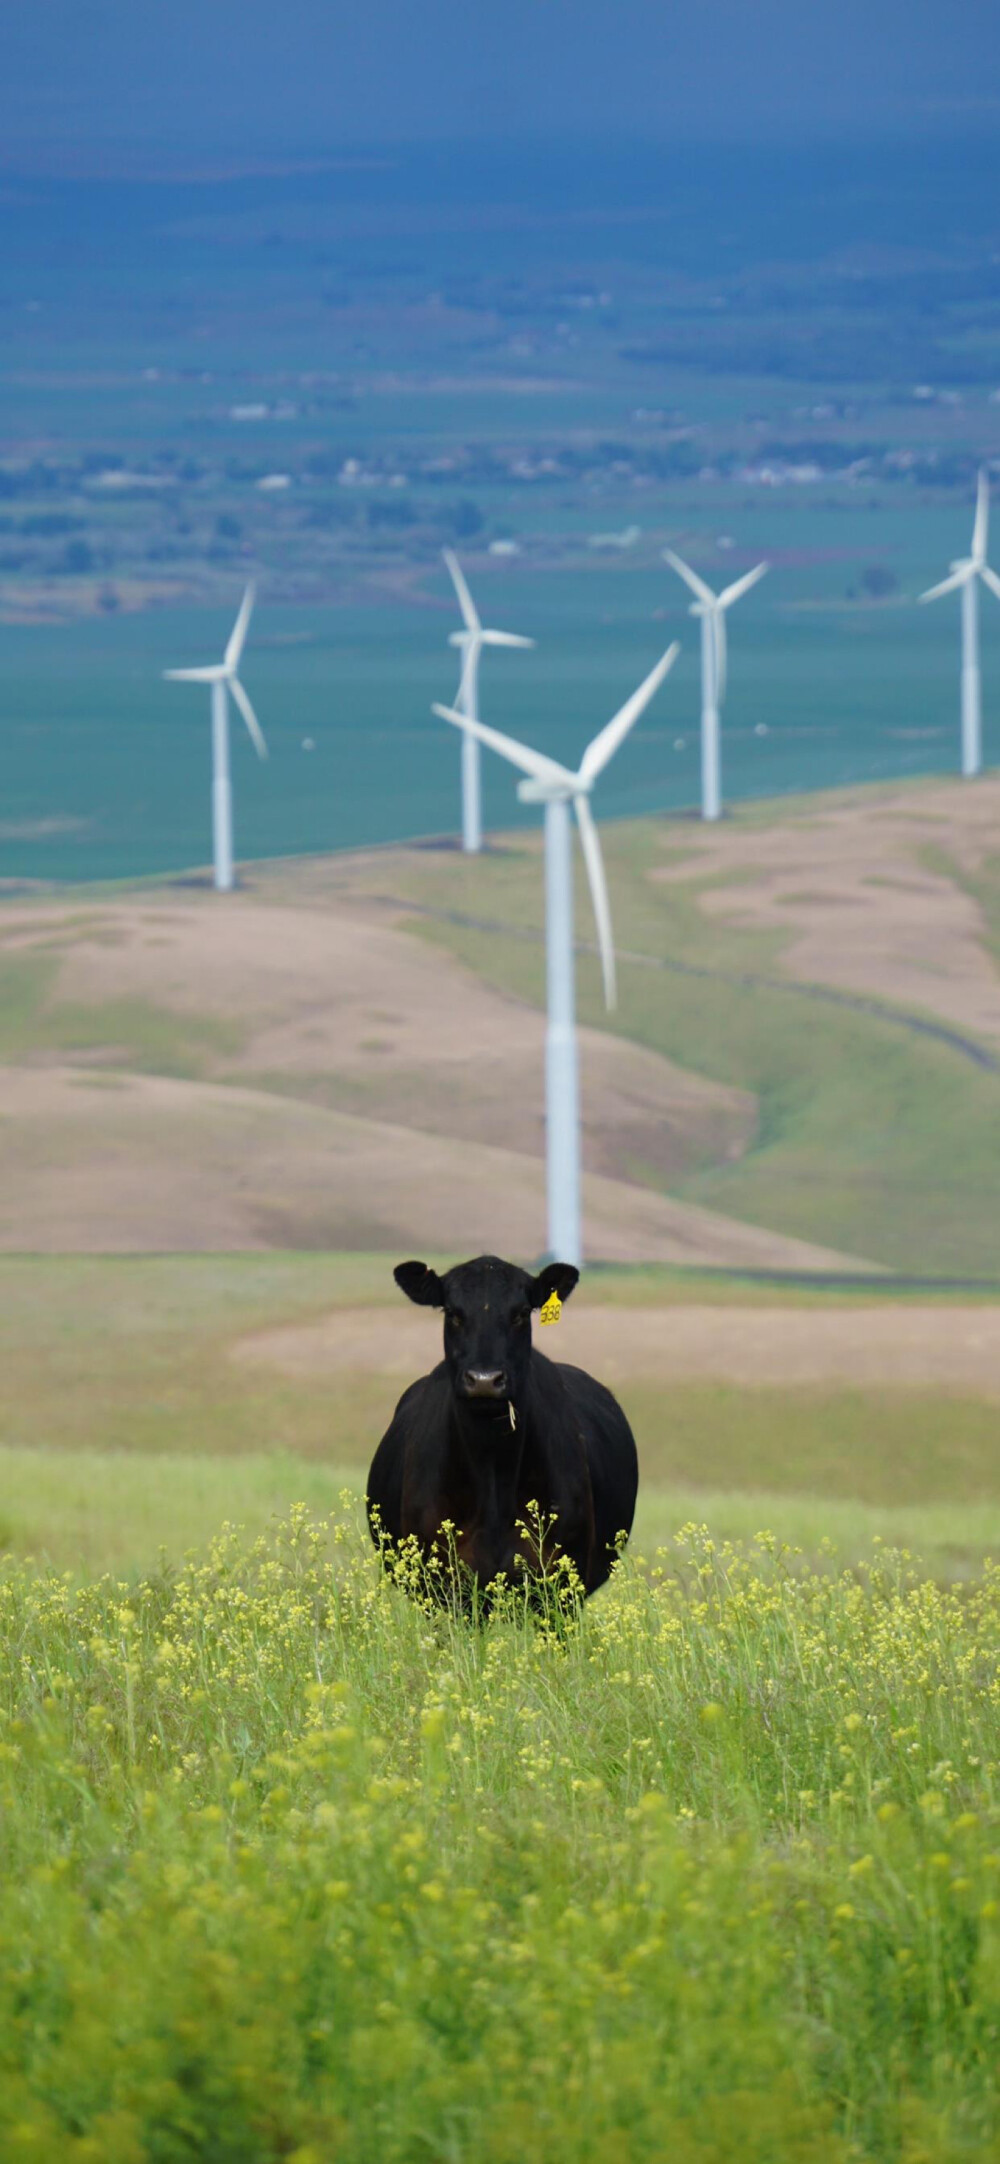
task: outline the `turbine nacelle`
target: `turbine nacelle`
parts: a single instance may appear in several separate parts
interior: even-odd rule
[[[606,1006],[610,1010],[616,1005],[616,977],[610,909],[599,839],[588,799],[595,782],[653,696],[676,659],[679,646],[675,641],[631,697],[588,745],[576,773],[551,758],[453,708],[434,704],[433,713],[472,735],[507,760],[526,777],[517,785],[520,802],[546,804],[573,802],[591,893],[600,952]]]
[[[978,578],[1000,599],[1000,578],[986,560],[988,539],[989,491],[988,475],[985,468],[980,470],[977,482],[977,496],[971,552],[967,558],[952,560],[949,567],[949,576],[921,594],[918,600],[923,603],[961,589]]]
[[[919,595],[921,605],[956,592],[961,594],[962,649],[961,670],[961,773],[968,778],[980,773],[982,764],[982,714],[979,662],[978,585],[979,580],[1000,599],[1000,577],[987,562],[989,503],[989,480],[985,466],[978,474],[971,552],[965,557],[951,560],[948,576]]]
[[[695,595],[695,602],[690,609],[691,615],[704,615],[726,610],[754,586],[766,573],[769,567],[765,562],[758,564],[716,595],[706,581],[672,550],[666,548],[663,552],[664,559],[675,569]]]
[[[535,647],[535,639],[479,626],[476,630],[456,631],[449,634],[449,644],[459,649],[479,648],[485,645],[530,649]]]
[[[720,708],[725,695],[727,672],[727,640],[725,612],[766,574],[769,567],[764,561],[754,567],[716,595],[703,579],[671,549],[662,551],[665,559],[683,579],[695,596],[695,600],[689,605],[689,614],[709,623],[710,663],[714,681],[714,704]]]
[[[458,600],[464,627],[449,634],[449,643],[461,654],[461,673],[454,705],[464,717],[475,715],[478,704],[478,671],[484,647],[531,648],[535,642],[530,638],[483,626],[460,565],[453,551],[445,548],[443,555]],[[479,749],[473,731],[465,730],[462,747],[462,850],[471,854],[478,852],[482,844],[482,827]]]
[[[483,627],[457,557],[451,549],[444,549],[443,556],[455,589],[463,619],[464,629],[449,635],[449,643],[459,647],[481,646],[485,644],[530,648],[536,643],[530,638]]]
[[[560,801],[568,801],[579,795],[588,793],[593,784],[582,782],[579,778],[567,775],[565,781],[534,779],[526,779],[517,784],[516,794],[520,802],[531,804],[543,804]]]
[[[229,674],[224,664],[186,669],[170,669],[162,672],[166,680],[212,683],[226,680]]]
[[[453,551],[445,548],[443,556],[455,589],[463,620],[463,629],[449,634],[449,643],[460,651],[463,657],[459,697],[463,705],[467,703],[467,695],[473,683],[480,655],[484,646],[532,649],[535,642],[530,638],[483,626],[460,565]]]
[[[231,692],[244,721],[259,758],[263,760],[268,757],[266,741],[247,694],[238,677],[238,667],[244,646],[255,597],[255,587],[251,582],[246,589],[221,663],[194,668],[165,670],[163,674],[166,680],[224,685]]]

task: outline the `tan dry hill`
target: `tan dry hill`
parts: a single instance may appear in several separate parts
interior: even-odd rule
[[[1,951],[60,955],[54,998],[93,1007],[138,998],[178,1015],[203,1015],[232,1024],[241,1039],[238,1052],[202,1052],[202,1077],[228,1080],[439,1135],[543,1155],[544,1018],[536,1008],[487,987],[455,960],[349,900],[292,909],[240,893],[221,904],[209,893],[115,902],[81,912],[37,905],[3,912]],[[740,1156],[755,1131],[755,1105],[749,1094],[689,1073],[658,1054],[593,1029],[581,1031],[585,1167],[613,1178],[627,1177],[638,1163],[667,1184],[696,1161]],[[127,1064],[112,1041],[100,1054],[100,1064]]]
[[[139,1252],[238,1250],[283,1247],[467,1253],[495,1249],[531,1257],[544,1244],[544,1173],[541,1159],[489,1146],[436,1136],[238,1087],[52,1066],[0,1069],[0,1250]],[[612,1261],[659,1261],[821,1271],[843,1267],[843,1257],[601,1175],[586,1176],[583,1196],[591,1256]]]
[[[746,928],[779,930],[788,936],[780,964],[789,975],[930,1014],[985,1039],[1000,1039],[1000,975],[984,944],[982,914],[977,902],[941,870],[930,868],[922,856],[942,853],[970,873],[997,851],[1000,834],[1000,780],[982,776],[974,783],[937,783],[838,800],[820,799],[767,824],[737,820],[699,831],[695,842],[671,832],[671,846],[683,846],[683,858],[651,874],[662,881],[725,880],[705,888],[698,898],[705,913]]]
[[[174,885],[70,901],[9,899],[0,910],[0,956],[36,956],[55,972],[35,1020],[19,1028],[0,1079],[0,1153],[5,1175],[0,1241],[5,1248],[191,1248],[276,1245],[499,1247],[533,1255],[543,1246],[543,1014],[484,983],[449,954],[402,927],[406,904],[390,902],[421,861],[412,850],[255,867],[247,888],[221,901],[206,887]],[[828,797],[783,809],[779,818],[744,814],[710,832],[671,821],[663,830],[676,859],[652,877],[694,881],[707,914],[786,934],[775,972],[930,1014],[988,1040],[1000,1038],[1000,982],[977,902],[928,857],[974,870],[997,849],[1000,782],[990,778]],[[691,1074],[655,1052],[592,1028],[581,1032],[585,1166],[592,1181],[587,1208],[589,1252],[611,1259],[701,1260],[730,1266],[866,1268],[864,1263],[670,1201],[662,1191],[703,1166],[738,1159],[753,1141],[757,1108],[748,1093]]]
[[[301,906],[242,892],[225,900],[197,887],[79,902],[11,902],[0,915],[0,954],[41,959],[55,974],[17,1064],[0,1071],[0,1245],[9,1249],[121,1251],[290,1246],[468,1248],[505,1245],[530,1256],[543,1246],[543,1017],[534,1007],[486,987],[455,960],[385,921],[385,910],[348,894]],[[692,1259],[766,1267],[841,1268],[849,1259],[673,1202],[633,1179],[637,1167],[665,1182],[695,1162],[740,1154],[754,1132],[755,1104],[747,1094],[692,1075],[648,1050],[592,1029],[581,1032],[590,1253],[611,1259]],[[174,1058],[170,1039],[142,1033],[150,1013],[177,1026],[181,1059],[196,1075],[134,1073]]]

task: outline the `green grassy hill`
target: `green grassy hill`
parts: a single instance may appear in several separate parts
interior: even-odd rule
[[[404,1380],[359,1366],[330,1376],[286,1376],[232,1357],[250,1333],[363,1303],[383,1314],[387,1347],[400,1306],[387,1258],[258,1255],[248,1257],[0,1258],[0,1550],[72,1571],[150,1569],[162,1551],[172,1564],[228,1519],[256,1537],[297,1500],[322,1513],[335,1508],[345,1488],[356,1495]],[[866,1553],[874,1536],[913,1548],[940,1577],[963,1577],[1000,1548],[995,1404],[943,1390],[851,1387],[742,1388],[702,1381],[661,1385],[638,1381],[619,1386],[641,1448],[641,1492],[634,1547],[642,1553],[694,1518],[718,1537],[747,1537],[765,1525],[817,1559],[831,1542],[845,1560]],[[721,1278],[692,1281],[677,1271],[598,1272],[587,1280],[587,1298],[604,1303],[655,1303],[668,1326],[671,1307],[694,1299],[728,1305],[775,1300],[775,1291]],[[838,1296],[785,1290],[781,1299],[810,1310]],[[871,1292],[838,1297],[842,1305],[871,1304]]]
[[[760,1108],[751,1149],[736,1161],[695,1167],[674,1192],[732,1215],[862,1256],[904,1273],[1000,1278],[1000,1081],[941,1040],[906,1026],[904,1017],[860,1011],[782,977],[780,935],[736,928],[702,912],[697,896],[708,881],[653,882],[648,875],[670,861],[677,829],[664,822],[638,821],[602,829],[620,960],[618,1012],[605,1015],[596,959],[583,955],[578,965],[579,1015],[598,1028],[614,1030],[718,1081],[753,1092]],[[493,983],[541,1005],[544,1001],[542,858],[536,842],[520,842],[470,865],[458,859],[408,858],[385,882],[418,906],[417,927]],[[592,939],[589,897],[577,867],[577,928],[582,942]],[[653,1177],[650,1167],[634,1166],[633,1178]],[[917,1020],[934,1019],[930,1003]]]

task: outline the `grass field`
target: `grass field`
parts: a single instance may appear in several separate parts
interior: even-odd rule
[[[400,1385],[378,1367],[284,1373],[244,1353],[339,1314],[370,1317],[389,1347],[402,1312],[385,1256],[0,1257],[0,1949],[0,2155],[52,2164],[480,2164],[579,2164],[992,2164],[1000,2137],[1000,1806],[997,1799],[1000,1508],[996,1500],[996,1401],[908,1387],[737,1388],[712,1382],[622,1388],[641,1445],[641,1508],[626,1565],[577,1621],[559,1607],[544,1628],[513,1603],[484,1629],[422,1606],[381,1574],[359,1510],[365,1465]],[[800,1318],[906,1310],[907,1297],[644,1268],[587,1274],[590,1322],[682,1324],[686,1311]],[[944,1317],[980,1313],[965,1294],[940,1301]]]
[[[382,1319],[388,1352],[401,1306],[386,1259],[278,1255],[216,1258],[0,1258],[0,1543],[13,1555],[77,1574],[108,1569],[124,1575],[153,1568],[162,1552],[172,1566],[228,1519],[255,1537],[299,1500],[320,1514],[336,1508],[343,1490],[360,1493],[371,1456],[406,1378],[370,1363],[331,1374],[289,1374],[233,1356],[264,1326],[300,1323],[360,1301]],[[639,1378],[618,1387],[639,1439],[642,1481],[635,1546],[645,1552],[694,1518],[720,1538],[750,1536],[764,1524],[817,1560],[827,1542],[848,1562],[868,1552],[874,1537],[911,1548],[942,1578],[966,1578],[1000,1548],[995,1402],[955,1391],[838,1385],[749,1388],[705,1380],[660,1384]],[[718,1301],[722,1330],[727,1307],[774,1301],[775,1290],[724,1278],[689,1280],[680,1271],[601,1272],[586,1281],[586,1299],[603,1309],[652,1304],[664,1314],[695,1299]],[[871,1295],[783,1291],[789,1311],[870,1304]]]
[[[485,1630],[425,1608],[384,1579],[353,1513],[342,1518],[332,1556],[303,1509],[257,1548],[227,1536],[178,1574],[71,1587],[15,1568],[0,1581],[0,1867],[0,2143],[6,2156],[97,2164],[278,2164],[415,2164],[415,2159],[704,2164],[989,2164],[999,2135],[1000,1871],[996,1785],[998,1598],[995,1572],[958,1598],[880,1550],[870,1573],[801,1577],[767,1536],[743,1555],[688,1531],[642,1575],[629,1566],[579,1621],[561,1610],[557,1583],[546,1628],[511,1603]]]

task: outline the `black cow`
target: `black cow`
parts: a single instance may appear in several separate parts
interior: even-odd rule
[[[483,1256],[438,1275],[420,1260],[403,1262],[393,1272],[397,1283],[414,1303],[444,1309],[444,1360],[405,1391],[372,1462],[366,1499],[373,1535],[395,1543],[412,1535],[427,1560],[447,1546],[440,1529],[450,1520],[458,1559],[479,1587],[569,1557],[588,1595],[608,1578],[620,1536],[631,1530],[638,1480],[635,1440],[624,1414],[610,1391],[580,1368],[553,1362],[532,1346],[531,1315],[554,1294],[565,1301],[579,1279],[575,1267],[553,1262],[535,1276],[493,1256]],[[543,1555],[522,1529],[535,1503],[547,1533]],[[438,1575],[438,1596],[448,1600],[455,1589]]]

